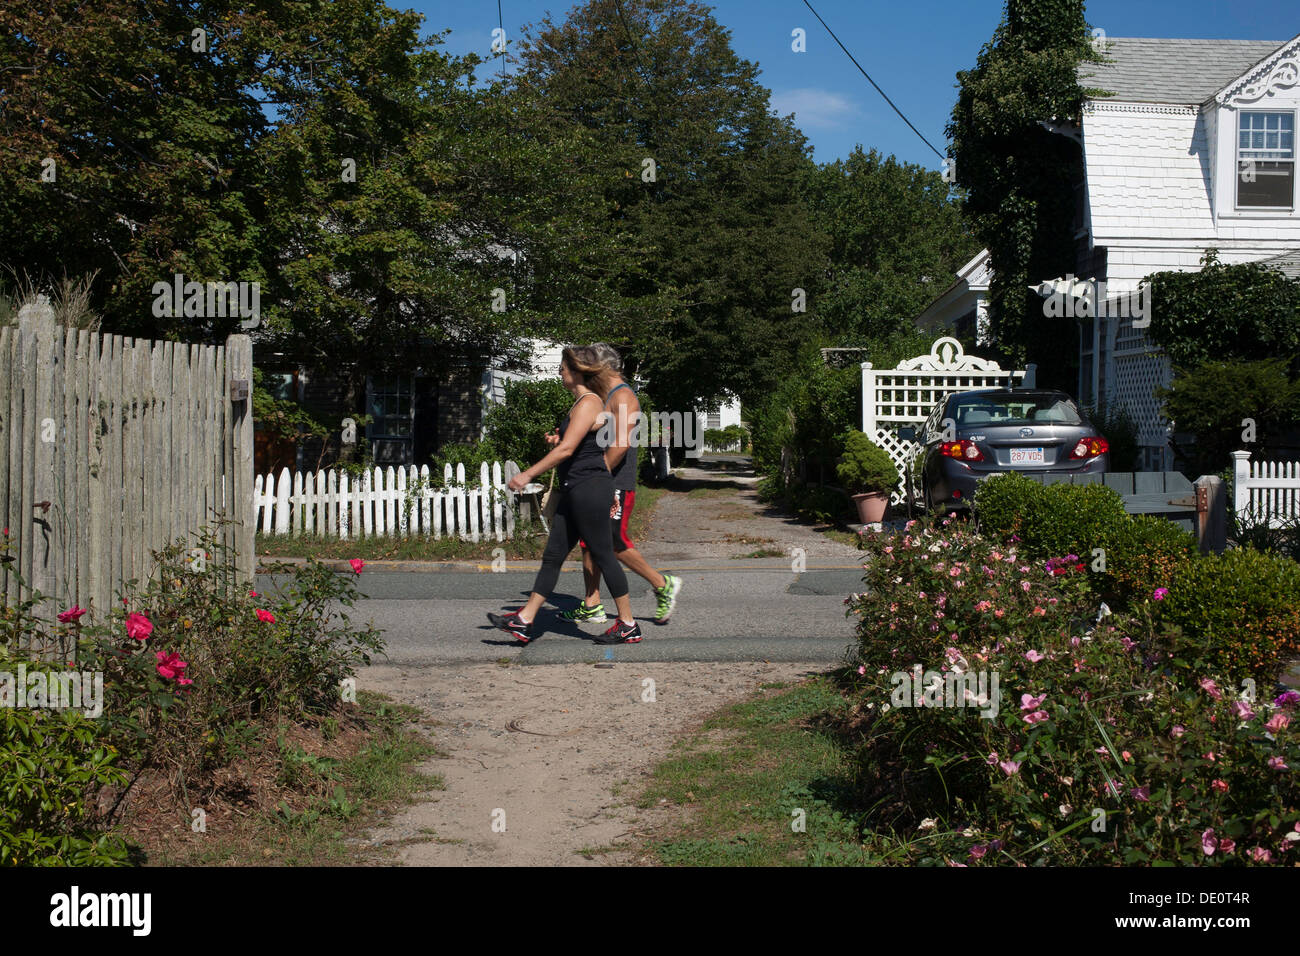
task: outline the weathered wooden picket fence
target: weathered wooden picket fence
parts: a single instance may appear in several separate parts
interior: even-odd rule
[[[245,335],[232,336],[220,347],[126,338],[57,326],[48,303],[23,309],[17,325],[0,328],[0,513],[14,561],[2,565],[0,587],[8,604],[21,599],[17,575],[62,608],[74,602],[101,616],[111,607],[122,584],[134,578],[142,583],[155,571],[151,553],[226,518],[222,542],[238,554],[237,570],[250,581],[253,573],[252,485],[251,340]]]
[[[1233,506],[1236,513],[1243,518],[1277,527],[1293,522],[1300,522],[1300,462],[1270,461],[1250,461],[1251,453],[1245,450],[1232,452],[1234,473]]]
[[[256,476],[254,493],[259,527],[263,533],[323,536],[345,538],[380,535],[450,537],[476,541],[489,536],[499,541],[514,534],[519,500],[505,485],[520,470],[513,461],[481,464],[477,486],[467,485],[464,464],[444,466],[443,487],[432,486],[429,466],[377,467],[358,476],[335,470],[303,473],[283,469],[279,475]]]

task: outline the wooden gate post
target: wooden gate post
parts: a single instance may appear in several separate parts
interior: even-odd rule
[[[1221,477],[1208,475],[1199,477],[1195,482],[1196,512],[1196,532],[1201,552],[1206,553],[1212,550],[1216,554],[1222,553],[1226,547],[1226,491]]]
[[[227,488],[224,496],[231,509],[229,516],[235,523],[229,527],[229,541],[236,553],[236,570],[241,581],[252,582],[255,571],[255,532],[256,508],[254,496],[252,391],[253,367],[252,340],[247,334],[229,336],[226,341],[228,414],[225,437],[227,453],[226,460]]]

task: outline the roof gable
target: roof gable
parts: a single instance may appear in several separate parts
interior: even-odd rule
[[[1300,34],[1272,54],[1262,60],[1240,76],[1217,91],[1213,98],[1219,104],[1231,101],[1237,103],[1250,103],[1262,98],[1275,90],[1295,86],[1300,80]]]
[[[1297,41],[1267,41],[1143,38],[1107,38],[1103,50],[1107,63],[1080,63],[1077,75],[1081,87],[1102,89],[1112,94],[1111,99],[1127,102],[1185,105],[1200,105],[1254,72],[1264,62],[1282,54]]]

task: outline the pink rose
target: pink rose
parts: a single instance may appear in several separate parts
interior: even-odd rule
[[[1275,757],[1277,756],[1268,759],[1267,763],[1270,768],[1276,770],[1285,770],[1290,769],[1282,757]]]
[[[1171,737],[1178,738],[1185,734],[1185,727],[1176,724],[1171,730]]]
[[[129,637],[142,641],[147,640],[154,627],[144,614],[133,612],[126,618],[126,630]]]
[[[1203,851],[1206,856],[1212,856],[1218,848],[1218,843],[1213,828],[1207,828],[1202,835],[1202,847]]]
[[[1277,711],[1264,725],[1265,730],[1272,734],[1276,735],[1289,725],[1290,719],[1286,714]]]
[[[1035,650],[1031,650],[1025,653],[1024,657],[1031,662],[1036,663],[1044,659],[1045,655]]]
[[[81,608],[74,604],[72,607],[65,611],[58,614],[57,619],[62,623],[76,623],[80,617],[87,613],[86,609]]]
[[[272,612],[262,609],[256,609],[255,613],[260,621],[266,623],[274,623],[276,619]]]
[[[1003,770],[1006,775],[1010,776],[1016,774],[1020,770],[1021,763],[1009,760],[999,761],[999,767]]]
[[[188,666],[176,653],[166,653],[159,651],[154,653],[158,662],[156,669],[161,676],[167,679],[176,679],[182,677],[184,669]]]
[[[1044,711],[1040,710],[1027,715],[1022,718],[1025,722],[1031,726],[1049,719],[1049,715]]]
[[[352,570],[358,575],[360,575],[365,564],[363,560],[358,558],[354,558],[349,561]]]
[[[1227,793],[1229,789],[1229,785],[1224,781],[1220,779],[1212,781],[1211,786],[1216,792]]]
[[[1204,678],[1199,681],[1199,686],[1203,689],[1216,700],[1221,700],[1223,696],[1216,683],[1212,679]]]
[[[1044,693],[1036,698],[1029,694],[1023,694],[1021,698],[1021,710],[1034,710],[1040,707],[1047,695]]]

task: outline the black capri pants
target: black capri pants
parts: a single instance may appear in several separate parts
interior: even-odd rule
[[[557,512],[552,520],[549,538],[542,559],[542,565],[535,580],[533,591],[549,597],[553,592],[564,561],[582,539],[601,571],[612,598],[617,599],[628,594],[627,578],[613,550],[610,514],[614,493],[612,476],[606,474],[592,477],[564,490]]]

